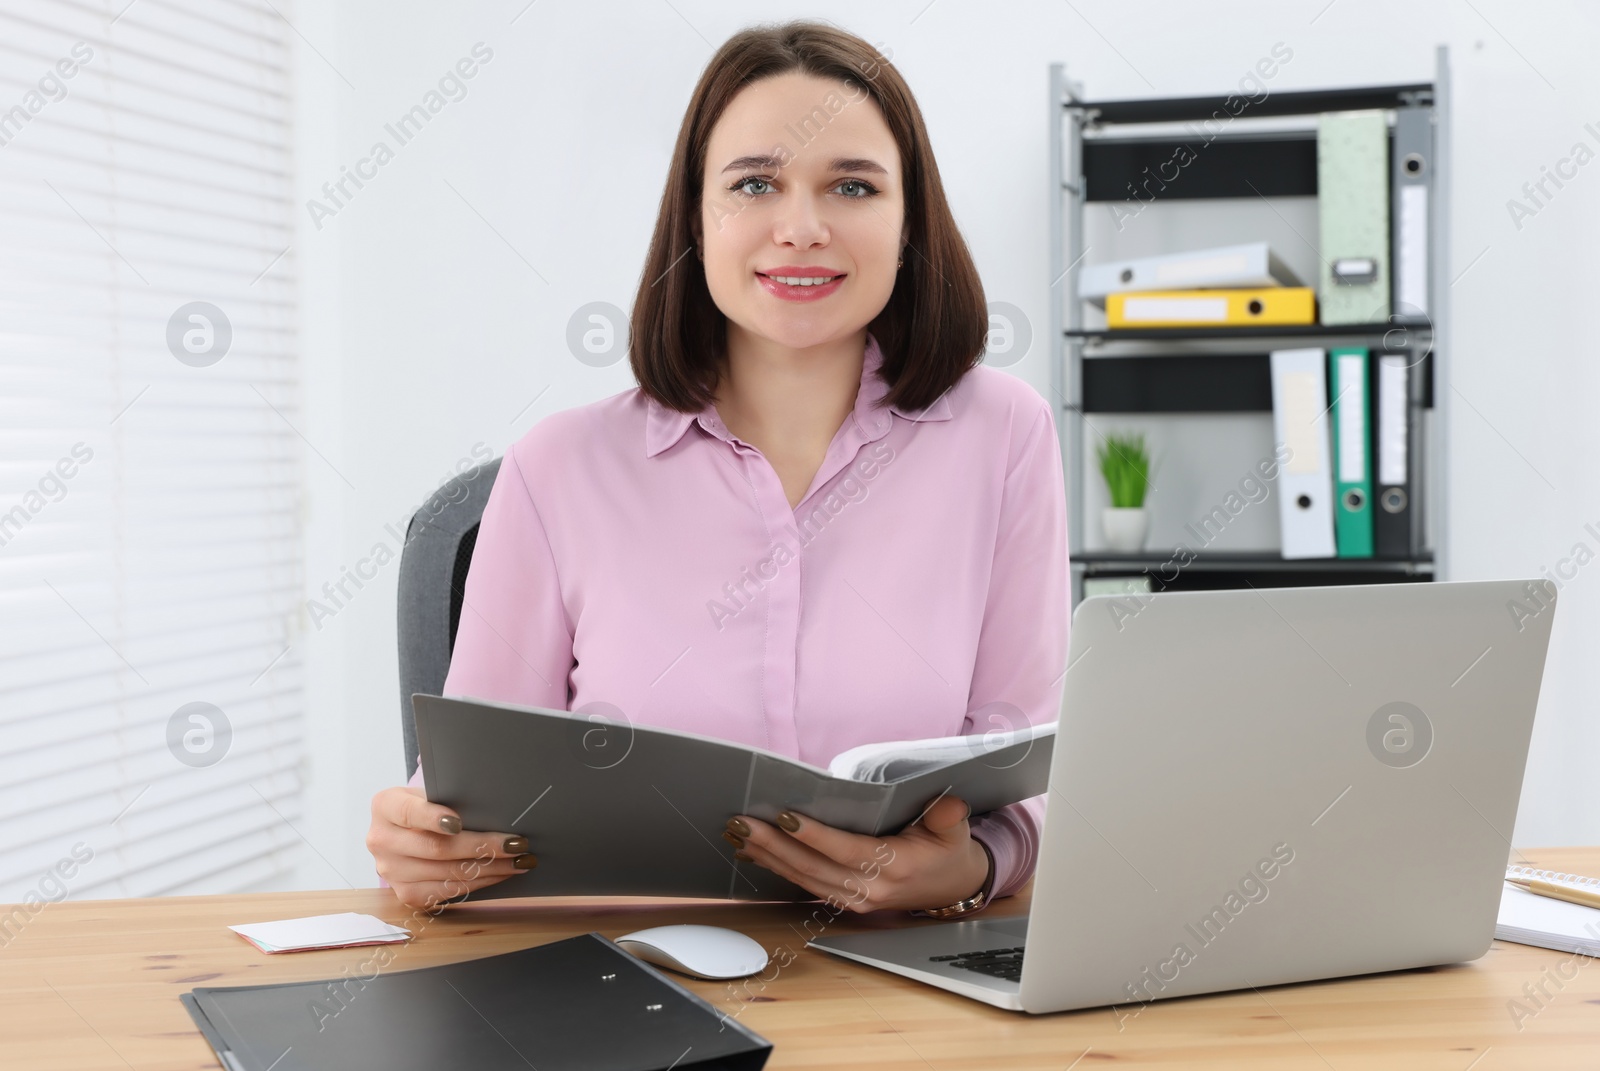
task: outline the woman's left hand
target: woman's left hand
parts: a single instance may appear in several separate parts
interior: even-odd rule
[[[723,835],[741,851],[736,853],[823,898],[859,913],[891,908],[921,910],[946,906],[975,894],[988,877],[988,852],[969,834],[970,807],[960,798],[944,796],[935,801],[920,818],[894,836],[874,837],[845,832],[789,810],[780,814],[778,826],[747,816],[731,818]]]

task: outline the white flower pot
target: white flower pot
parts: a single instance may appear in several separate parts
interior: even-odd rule
[[[1102,524],[1106,543],[1111,550],[1122,552],[1137,552],[1143,549],[1148,527],[1148,514],[1146,508],[1105,507],[1102,514]]]

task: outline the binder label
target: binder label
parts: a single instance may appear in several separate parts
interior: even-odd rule
[[[1384,356],[1379,358],[1378,379],[1378,481],[1385,485],[1401,485],[1407,483],[1407,441],[1406,408],[1407,396],[1406,363],[1403,357]]]
[[[1124,316],[1130,321],[1192,320],[1225,321],[1227,317],[1227,298],[1146,298],[1128,297],[1124,303]]]
[[[1339,429],[1338,441],[1339,457],[1339,481],[1359,483],[1366,479],[1366,429],[1364,408],[1361,403],[1365,387],[1362,376],[1365,361],[1359,356],[1340,356],[1338,366],[1340,390],[1339,398],[1348,398],[1351,404],[1341,404],[1338,409]]]
[[[1400,189],[1398,211],[1398,261],[1395,274],[1397,312],[1404,314],[1427,314],[1428,238],[1427,218],[1428,212],[1428,186],[1420,184],[1407,184]]]
[[[1315,474],[1323,467],[1320,448],[1321,438],[1317,431],[1319,389],[1318,372],[1289,372],[1283,376],[1285,442],[1292,454],[1285,470],[1294,474]]]

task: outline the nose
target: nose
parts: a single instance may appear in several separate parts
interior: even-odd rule
[[[817,201],[809,196],[796,194],[785,198],[773,222],[773,236],[776,243],[804,250],[826,244],[829,237],[829,228]]]

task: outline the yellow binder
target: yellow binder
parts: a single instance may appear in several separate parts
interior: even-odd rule
[[[1277,287],[1273,288],[1125,292],[1108,295],[1105,300],[1109,328],[1314,324],[1316,319],[1314,289],[1307,287]]]

